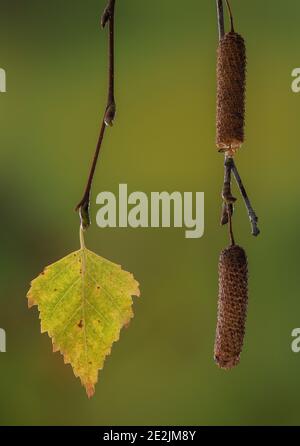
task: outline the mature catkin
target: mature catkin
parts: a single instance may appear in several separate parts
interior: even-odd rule
[[[246,252],[240,247],[235,245],[222,250],[219,261],[219,290],[218,315],[214,355],[216,363],[220,368],[227,369],[231,369],[239,363],[240,357],[242,350],[245,331],[248,297],[248,273]]]
[[[235,32],[231,31],[220,40],[218,50],[217,73],[217,130],[216,143],[219,151],[223,152],[228,151],[232,154],[241,146],[244,141],[245,102],[246,72],[246,50],[243,38]]]

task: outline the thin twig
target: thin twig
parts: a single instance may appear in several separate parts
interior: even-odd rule
[[[87,229],[90,224],[90,218],[89,211],[91,190],[95,172],[102,144],[107,125],[112,127],[116,112],[116,107],[114,95],[114,28],[115,6],[115,0],[109,0],[101,18],[101,26],[104,28],[108,22],[109,24],[109,47],[108,51],[109,59],[108,75],[109,79],[108,88],[108,95],[106,107],[100,129],[100,132],[95,152],[83,198],[76,207],[77,212],[79,210],[81,221],[81,225],[83,229]]]
[[[233,204],[236,200],[236,198],[232,196],[231,189],[231,173],[233,164],[233,160],[231,157],[225,156],[224,169],[224,180],[222,192],[222,197],[225,203],[229,204]]]
[[[225,34],[225,26],[224,15],[223,0],[216,0],[217,9],[218,21],[219,40],[221,40]],[[234,21],[232,12],[229,1],[225,0],[227,7],[229,15],[231,26],[231,32],[234,32]]]
[[[231,246],[234,246],[235,244],[235,242],[233,230],[232,218],[232,214],[228,205],[227,206],[228,215],[229,227],[229,235]]]
[[[225,0],[226,2],[227,7],[228,11],[231,24],[231,32],[234,32],[234,21],[232,12],[231,7],[229,1],[230,0]]]
[[[223,37],[225,33],[224,17],[223,4],[223,0],[216,0],[217,9],[218,23],[219,39],[220,41]]]
[[[234,175],[240,191],[247,209],[248,213],[248,214],[252,228],[252,235],[257,236],[260,234],[260,230],[258,227],[258,218],[252,206],[249,198],[242,181],[236,166],[233,160],[232,169],[232,171]]]
[[[228,224],[229,222],[228,215],[228,211],[232,217],[234,209],[233,204],[227,204],[224,202],[223,201],[222,208],[221,218],[220,222],[221,226],[224,226]]]
[[[232,157],[231,160],[231,167],[230,169],[233,173],[245,204],[248,212],[248,214],[252,228],[252,235],[257,236],[261,233],[258,227],[258,218],[252,206],[240,176],[237,168]],[[216,0],[218,21],[219,41],[224,36],[225,32],[224,19],[223,0]],[[227,224],[229,221],[229,215],[233,209],[232,203],[230,204],[231,208],[226,203],[223,204],[221,224]],[[233,29],[233,19],[230,6],[228,0],[226,1],[228,8],[231,21],[231,26]],[[225,166],[226,164],[226,158],[225,160]],[[225,214],[227,210],[227,215]]]
[[[221,225],[225,225],[229,223],[228,215],[233,216],[233,205],[237,199],[231,194],[231,179],[232,161],[233,161],[231,157],[225,157],[224,168],[224,179],[222,193],[223,204],[222,209],[221,221]]]

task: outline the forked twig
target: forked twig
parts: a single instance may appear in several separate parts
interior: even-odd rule
[[[109,23],[109,48],[108,52],[109,56],[108,78],[109,77],[107,102],[103,118],[100,129],[100,132],[95,152],[83,198],[76,207],[76,210],[79,211],[82,229],[87,229],[90,225],[90,217],[89,213],[91,189],[98,160],[105,132],[107,125],[112,127],[116,112],[116,107],[114,95],[114,28],[115,6],[115,0],[109,0],[101,18],[101,25],[103,29]]]

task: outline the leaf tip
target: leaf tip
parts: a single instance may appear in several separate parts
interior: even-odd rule
[[[93,384],[89,383],[88,383],[84,385],[85,387],[88,398],[91,399],[95,394],[95,388]]]

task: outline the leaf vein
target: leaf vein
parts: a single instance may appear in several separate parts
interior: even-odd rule
[[[82,305],[80,305],[72,315],[68,321],[64,326],[64,328],[58,333],[57,337],[58,337],[63,333],[64,333],[67,328],[71,322],[82,307]]]
[[[110,299],[112,303],[119,312],[121,314],[122,311],[119,305],[116,301],[115,299],[109,291],[101,284],[100,283],[100,288],[107,294]],[[98,283],[97,282],[90,273],[87,273],[89,276],[94,282],[98,287]]]
[[[50,320],[54,314],[54,313],[58,306],[67,295],[74,286],[79,282],[80,278],[79,276],[79,278],[72,282],[72,283],[60,298],[59,298],[51,312],[50,317],[49,315]]]
[[[100,311],[96,309],[94,305],[89,302],[90,301],[86,299],[86,303],[89,304],[92,309],[97,313],[99,317],[103,319],[108,325],[109,323],[108,319],[104,316],[102,312],[98,312]]]

